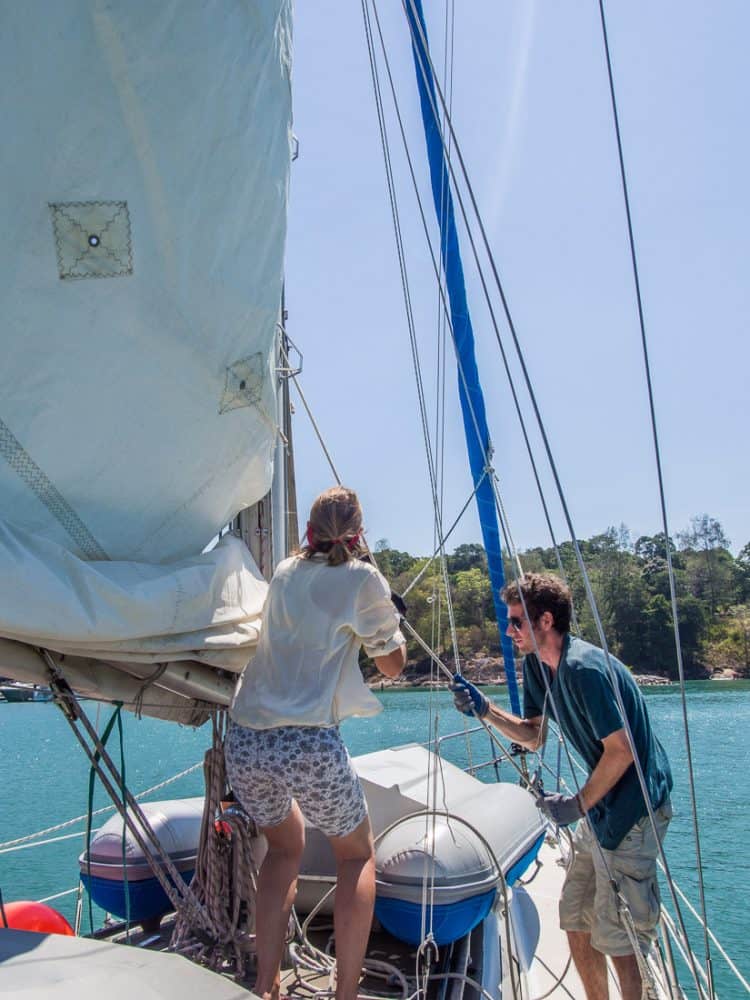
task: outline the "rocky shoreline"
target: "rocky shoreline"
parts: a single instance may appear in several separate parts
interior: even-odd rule
[[[407,665],[402,677],[390,679],[375,674],[366,680],[372,690],[433,688],[438,689],[446,687],[446,681],[441,672],[431,675],[428,664]],[[502,658],[484,655],[477,655],[461,663],[461,674],[479,687],[503,686],[507,683]],[[633,677],[637,684],[644,687],[667,686],[677,682],[663,675],[651,674],[633,673]],[[704,680],[742,680],[741,676],[734,669],[725,669],[706,676]],[[521,683],[520,661],[517,661],[517,681]],[[452,660],[445,659],[446,666],[452,670],[454,666]]]

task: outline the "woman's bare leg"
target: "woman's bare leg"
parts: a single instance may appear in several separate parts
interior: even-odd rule
[[[300,862],[305,842],[303,817],[297,803],[293,800],[291,812],[279,826],[260,828],[268,843],[268,850],[259,870],[256,907],[257,916],[256,923],[257,973],[255,992],[266,1000],[271,997],[273,992],[278,996],[278,980],[290,913],[295,895]]]
[[[369,816],[353,832],[345,836],[329,838],[337,863],[337,882],[334,909],[334,921],[337,963],[336,974],[336,1000],[355,1000],[372,921],[375,897],[375,866],[373,842]]]

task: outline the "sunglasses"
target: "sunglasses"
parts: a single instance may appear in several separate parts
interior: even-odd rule
[[[518,631],[522,629],[525,619],[515,616],[510,616],[508,620],[510,626],[513,630]]]

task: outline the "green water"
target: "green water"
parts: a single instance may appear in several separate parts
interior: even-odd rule
[[[687,697],[709,920],[715,934],[746,978],[750,980],[750,950],[747,945],[750,872],[747,850],[749,826],[747,804],[750,797],[750,683],[744,682],[690,683]],[[40,830],[87,811],[88,765],[61,713],[52,704],[0,704],[0,727],[3,764],[0,786],[0,843]],[[395,691],[381,695],[386,710],[374,719],[346,721],[342,730],[352,755],[410,742],[424,742],[436,724],[441,735],[463,730],[463,719],[453,709],[447,692]],[[689,799],[681,701],[677,688],[646,689],[649,711],[672,762],[675,779],[674,802],[676,813],[665,845],[673,876],[697,909],[697,868]],[[200,761],[210,735],[208,726],[197,732],[153,720],[137,720],[124,713],[127,783],[137,793]],[[5,899],[40,899],[72,888],[77,883],[77,857],[83,848],[82,825],[48,835],[51,839],[75,831],[78,836],[41,847],[0,853],[0,888]],[[712,947],[718,992],[723,1000],[747,995]],[[202,773],[198,770],[150,798],[175,798],[202,794]],[[468,757],[464,738],[445,743],[445,757],[464,765]],[[685,919],[698,956],[704,955],[702,933],[689,913]],[[481,732],[471,739],[474,762],[487,756],[487,736]],[[51,903],[72,921],[75,897],[67,895]],[[94,806],[109,804],[104,793],[97,787]],[[548,748],[546,760],[554,767],[557,750]],[[514,780],[510,766],[500,768],[504,780]],[[101,709],[99,728],[109,719],[109,709]],[[86,703],[93,719],[98,716],[96,703]],[[119,760],[117,743],[112,744],[113,755]]]

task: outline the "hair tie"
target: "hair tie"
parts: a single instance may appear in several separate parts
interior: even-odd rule
[[[308,522],[306,533],[306,539],[309,546],[312,550],[318,551],[320,544],[331,546],[335,544],[345,544],[349,551],[354,551],[360,540],[360,534],[358,533],[350,538],[338,537],[325,541],[316,540],[310,523]]]
[[[360,535],[357,534],[349,538],[338,537],[331,540],[331,544],[338,544],[342,543],[345,544],[349,551],[353,551],[360,539]]]

